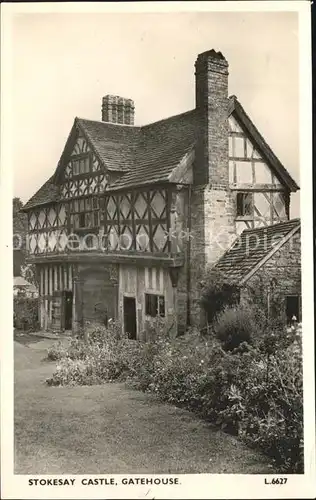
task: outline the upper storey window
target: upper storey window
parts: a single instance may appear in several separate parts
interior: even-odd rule
[[[71,211],[70,220],[71,226],[76,229],[94,228],[99,226],[99,201],[97,197],[89,197],[78,200],[75,200],[70,203],[70,213]]]
[[[61,187],[61,197],[67,199],[72,199],[90,195],[98,194],[103,192],[106,186],[107,182],[106,174],[95,154],[90,148],[84,138],[78,137],[72,152],[66,165],[64,171],[64,181]]]
[[[102,170],[99,162],[95,155],[91,150],[83,137],[78,137],[73,149],[68,163],[65,168],[64,175],[65,179],[69,179],[73,177],[91,173],[92,174],[97,173]]]
[[[240,217],[248,216],[252,216],[253,214],[253,194],[251,193],[237,193],[237,211],[236,215]]]
[[[86,155],[78,158],[74,158],[71,162],[73,176],[74,176],[91,172],[90,171],[90,158],[88,154]]]

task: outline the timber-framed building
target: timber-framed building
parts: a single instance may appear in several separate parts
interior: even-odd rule
[[[102,115],[100,121],[76,118],[55,171],[23,208],[28,215],[29,234],[28,239],[29,261],[36,265],[40,297],[40,322],[43,329],[71,329],[75,331],[86,321],[103,321],[105,317],[118,318],[131,338],[141,338],[148,319],[157,315],[163,316],[175,332],[181,332],[189,325],[200,324],[199,283],[206,267],[224,262],[222,267],[229,276],[247,255],[236,257],[230,260],[227,251],[239,234],[280,224],[284,238],[293,228],[290,218],[290,195],[299,187],[266,142],[236,97],[228,95],[228,64],[222,53],[211,50],[198,55],[195,65],[196,108],[146,126],[134,126],[134,102],[130,99],[108,95],[102,98]],[[285,297],[298,296],[300,284],[297,278]]]

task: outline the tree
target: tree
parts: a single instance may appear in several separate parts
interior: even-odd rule
[[[212,323],[223,310],[227,306],[232,306],[239,303],[240,292],[239,287],[224,276],[217,269],[211,269],[205,273],[204,280],[200,283],[201,289],[201,297],[200,302],[202,307],[206,314],[208,323]]]
[[[23,208],[23,203],[20,198],[16,197],[13,200],[13,268],[14,276],[20,276],[22,267],[25,265],[26,253],[26,236],[28,227],[27,226],[27,215],[20,210]]]

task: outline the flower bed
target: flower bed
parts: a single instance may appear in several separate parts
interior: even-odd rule
[[[50,385],[83,385],[120,380],[124,380],[139,390],[154,392],[161,400],[185,407],[196,412],[230,432],[239,436],[243,441],[264,451],[287,473],[303,473],[303,409],[302,364],[300,331],[290,330],[282,342],[267,333],[251,344],[242,341],[237,348],[229,350],[214,336],[201,336],[198,331],[192,330],[182,337],[175,339],[168,338],[158,320],[155,333],[150,342],[144,342],[129,340],[119,334],[120,328],[114,324],[108,330],[100,327],[90,333],[88,341],[74,339],[67,350],[60,348],[57,368],[52,378],[47,381]]]

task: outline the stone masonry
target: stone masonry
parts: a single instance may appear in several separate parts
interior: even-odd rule
[[[273,309],[285,319],[285,304],[286,296],[291,295],[301,295],[301,242],[300,231],[297,231],[276,253],[246,282],[241,291],[241,302],[261,301],[266,310],[273,314]]]
[[[194,168],[194,187],[192,191],[191,210],[192,217],[191,244],[191,317],[192,324],[199,324],[201,320],[199,303],[199,283],[207,267],[211,267],[220,258],[230,245],[235,235],[234,213],[234,198],[229,188],[228,135],[228,63],[221,53],[212,50],[199,55],[195,65],[196,71],[196,109],[200,116],[202,133],[197,144]]]

